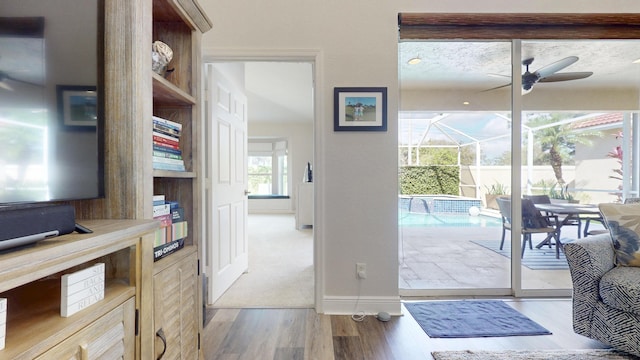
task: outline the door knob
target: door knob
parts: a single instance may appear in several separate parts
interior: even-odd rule
[[[246,196],[250,194],[251,192],[247,190],[244,190],[244,195]]]

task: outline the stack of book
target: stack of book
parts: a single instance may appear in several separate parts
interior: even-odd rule
[[[184,163],[181,150],[179,144],[182,127],[180,123],[175,122],[155,116],[153,116],[153,168],[161,170],[185,171]]]
[[[160,228],[156,230],[154,245],[154,261],[158,260],[184,247],[184,239],[188,236],[187,226],[187,222],[184,217],[184,209],[180,206],[178,202],[172,201],[166,201],[164,195],[154,195],[153,217],[160,222]]]

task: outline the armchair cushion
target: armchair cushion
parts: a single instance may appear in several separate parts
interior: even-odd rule
[[[615,251],[615,257],[616,265],[623,266],[640,266],[640,204],[636,203],[631,204],[603,203],[598,206],[605,220],[612,239]]]
[[[617,309],[628,312],[640,315],[640,288],[640,269],[633,267],[624,267],[620,266],[613,269],[604,274],[601,279],[599,285],[599,293],[602,299],[603,303]]]

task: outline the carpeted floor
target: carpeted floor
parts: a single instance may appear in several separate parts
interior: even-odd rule
[[[543,327],[500,300],[459,300],[457,301],[440,301],[408,302],[403,304],[429,337],[434,338],[460,338],[545,335],[552,334]]]
[[[255,307],[282,308],[304,308],[313,307],[314,301],[313,242],[313,228],[307,228],[299,230],[295,228],[295,216],[291,214],[256,215],[252,214],[249,218],[248,230],[249,242],[249,271],[241,276],[213,305],[217,308],[251,308]]]
[[[438,351],[431,353],[435,360],[639,360],[640,358],[612,350],[601,349],[603,350],[593,349],[595,350],[545,350],[535,351],[515,350],[493,351],[474,351],[470,350],[462,351]]]
[[[568,264],[563,252],[561,250],[559,259],[556,259],[555,255],[555,247],[549,248],[547,245],[537,250],[535,242],[532,250],[527,247],[527,248],[522,259],[522,264],[532,270],[563,270],[568,269]],[[510,259],[511,253],[511,248],[510,243],[506,240],[502,250],[499,249],[500,243],[500,239],[494,240],[473,240],[472,242],[506,257]],[[563,239],[562,242],[565,243],[571,241],[571,239]]]

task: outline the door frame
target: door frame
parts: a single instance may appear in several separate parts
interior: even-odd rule
[[[323,53],[319,50],[285,50],[271,49],[267,50],[253,49],[218,49],[203,47],[202,52],[202,58],[203,64],[213,62],[241,62],[262,61],[285,62],[307,62],[312,63],[314,120],[313,158],[314,168],[314,220],[313,243],[314,291],[315,312],[322,313],[322,309],[324,289],[324,259],[325,255],[323,251],[323,223],[324,205],[321,196],[324,192],[324,177],[321,170],[325,167],[323,157],[318,154],[323,154],[324,143],[320,135],[324,130],[323,121],[316,121],[323,118],[324,107],[323,92],[318,90],[323,88]],[[202,244],[206,250],[208,244]],[[204,224],[205,219],[201,219]]]

